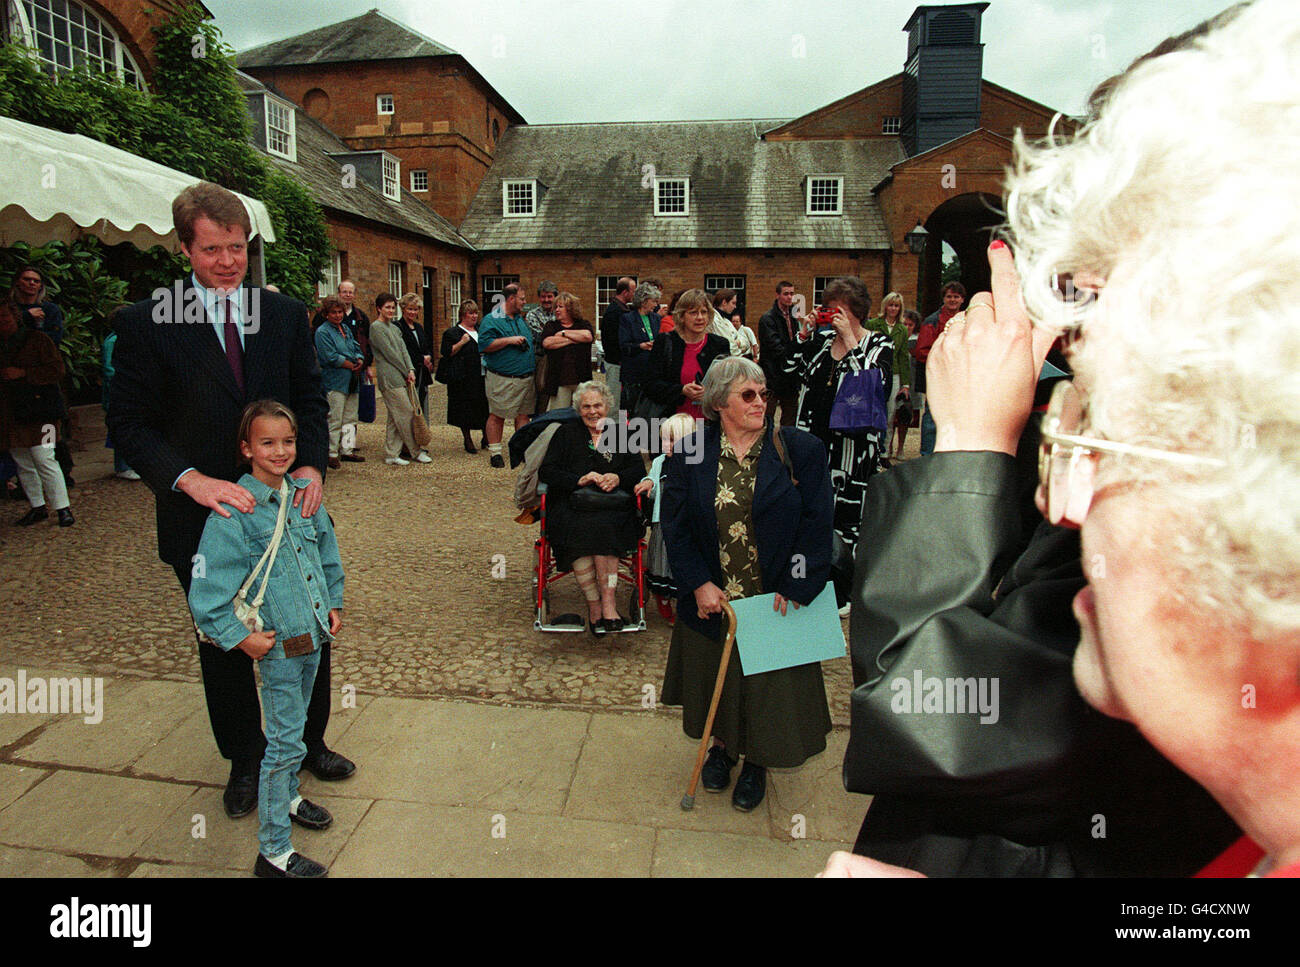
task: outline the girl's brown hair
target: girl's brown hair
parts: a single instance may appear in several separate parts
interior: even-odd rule
[[[249,460],[243,456],[240,446],[244,443],[252,443],[250,438],[252,423],[259,417],[282,418],[287,420],[295,436],[298,432],[298,422],[293,411],[278,401],[270,398],[251,402],[242,413],[237,440],[237,461],[240,466],[249,465]]]

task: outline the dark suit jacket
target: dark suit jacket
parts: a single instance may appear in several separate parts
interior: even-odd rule
[[[622,359],[621,347],[619,342],[620,324],[623,314],[629,311],[629,307],[617,298],[612,298],[602,315],[599,331],[605,363],[616,365],[621,365]]]
[[[640,349],[640,343],[653,340],[659,334],[660,316],[653,312],[650,317],[652,335],[647,337],[641,322],[640,314],[635,310],[623,314],[620,323],[619,338],[622,360],[620,379],[622,385],[638,385],[644,380],[651,351]]]
[[[645,395],[663,405],[669,405],[675,408],[686,400],[682,392],[681,371],[685,359],[686,343],[676,331],[658,334],[651,349],[642,387]],[[713,360],[730,355],[730,345],[725,338],[709,333],[698,357],[701,372],[706,373]]]
[[[770,420],[758,467],[751,513],[764,594],[776,592],[802,605],[810,604],[829,580],[832,551],[833,499],[825,448],[817,438],[793,427],[781,430],[791,467],[784,466],[772,443]],[[721,639],[722,618],[715,614],[705,623],[699,619],[693,591],[709,581],[724,588],[715,505],[722,430],[719,423],[705,423],[702,454],[694,452],[694,463],[688,461],[688,448],[681,446],[664,462],[661,511],[662,531],[674,580],[679,589],[678,619],[715,640]]]
[[[120,310],[116,322],[115,373],[111,388],[107,423],[118,452],[141,475],[155,493],[159,557],[173,566],[188,566],[197,548],[209,510],[171,487],[179,475],[191,466],[207,476],[233,481],[239,480],[237,437],[240,418],[247,403],[264,398],[275,398],[295,412],[299,425],[295,468],[310,464],[325,473],[328,451],[327,405],[321,388],[320,373],[303,303],[280,294],[261,290],[256,331],[245,331],[245,390],[241,395],[215,331],[205,314],[200,322],[155,322],[153,298]],[[185,280],[183,292],[193,291],[192,281]],[[159,304],[159,318],[170,318]]]
[[[778,301],[774,301],[772,306],[759,320],[760,364],[767,378],[767,386],[770,391],[782,396],[788,395],[798,389],[797,381],[785,372],[784,365],[793,342]],[[797,335],[798,323],[792,319],[792,324]]]

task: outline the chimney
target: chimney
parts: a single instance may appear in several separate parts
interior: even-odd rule
[[[900,134],[909,158],[977,129],[980,125],[980,101],[982,70],[981,15],[990,4],[980,3],[917,7],[903,28],[908,35],[908,48],[904,71],[901,129]]]

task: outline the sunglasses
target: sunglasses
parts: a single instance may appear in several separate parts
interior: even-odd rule
[[[765,402],[769,399],[769,391],[765,388],[760,390],[756,390],[751,387],[737,393],[744,404],[752,404],[756,399],[760,399]]]
[[[1100,439],[1082,434],[1087,427],[1087,412],[1085,400],[1071,381],[1061,381],[1054,389],[1042,423],[1039,459],[1039,477],[1047,519],[1054,524],[1081,524],[1092,501],[1095,463],[1093,458],[1102,454],[1155,460],[1188,468],[1226,466],[1225,462],[1218,459]]]

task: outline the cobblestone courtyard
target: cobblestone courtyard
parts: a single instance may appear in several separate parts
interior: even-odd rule
[[[486,453],[465,454],[457,430],[444,426],[445,390],[434,384],[432,464],[394,467],[383,464],[383,408],[376,423],[360,425],[359,442],[368,461],[329,473],[325,501],[335,521],[347,578],[345,626],[334,652],[334,689],[350,684],[363,695],[456,697],[502,704],[531,703],[597,710],[642,709],[647,684],[660,691],[671,629],[649,603],[647,631],[595,640],[588,634],[545,634],[533,630],[532,573],[537,527],[514,523],[513,472],[489,468]],[[71,493],[78,524],[72,528],[13,526],[24,505],[11,501],[0,524],[0,613],[0,654],[6,662],[65,662],[115,676],[198,681],[198,663],[183,600],[171,570],[157,559],[152,495],[144,485],[111,478],[85,481]],[[850,672],[846,657],[823,664],[832,717],[837,727],[846,727]],[[553,613],[584,610],[571,577],[556,590]]]

